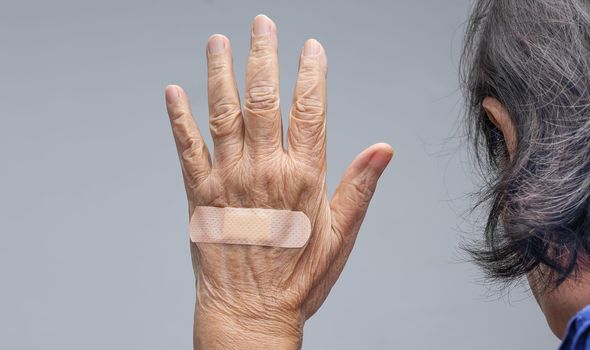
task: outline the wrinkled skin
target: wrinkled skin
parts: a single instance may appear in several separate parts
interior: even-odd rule
[[[248,63],[244,103],[242,108],[233,74],[231,46],[227,37],[215,35],[210,38],[207,51],[210,128],[214,143],[214,158],[213,162],[193,118],[185,92],[179,86],[169,86],[166,91],[167,106],[178,151],[191,214],[196,206],[275,208],[301,211],[308,216],[312,225],[311,238],[303,248],[298,249],[222,244],[190,243],[197,286],[194,341],[197,349],[300,348],[304,322],[318,310],[339,276],[350,253],[379,177],[392,157],[392,148],[385,144],[377,144],[362,152],[349,167],[332,200],[328,200],[326,190],[326,88],[327,58],[321,45],[313,39],[307,41],[301,56],[298,77],[289,117],[288,147],[284,147],[279,100],[279,74],[276,25],[262,14],[254,19]]]

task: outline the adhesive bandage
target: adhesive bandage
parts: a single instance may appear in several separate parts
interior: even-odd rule
[[[285,210],[250,208],[234,208],[228,207],[224,208],[201,206],[195,208],[189,224],[190,238],[193,243],[218,243],[266,246],[288,248],[302,248],[307,242],[311,233],[311,224],[309,218],[302,212]]]

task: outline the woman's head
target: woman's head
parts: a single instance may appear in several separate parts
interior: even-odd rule
[[[490,203],[485,242],[470,250],[475,259],[493,279],[513,281],[527,275],[541,291],[551,290],[575,276],[590,251],[590,3],[586,0],[478,0],[475,5],[468,26],[462,62],[462,70],[468,106],[469,134],[475,145],[477,158],[487,177],[482,203]]]

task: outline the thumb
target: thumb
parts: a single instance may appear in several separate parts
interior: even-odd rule
[[[332,217],[332,234],[335,235],[338,243],[331,246],[328,254],[331,258],[330,267],[320,284],[313,289],[310,294],[310,302],[306,304],[306,317],[308,318],[316,312],[341,273],[354,244],[358,232],[365,215],[379,178],[392,158],[393,150],[389,144],[380,143],[370,147],[357,156],[345,172],[344,176],[335,193],[330,204]]]
[[[372,197],[377,185],[378,180],[392,158],[394,152],[390,145],[383,143],[379,143],[370,147],[359,154],[347,169],[341,182],[336,190],[331,202],[332,220],[332,227],[334,232],[342,241],[347,242],[354,241],[367,210]]]

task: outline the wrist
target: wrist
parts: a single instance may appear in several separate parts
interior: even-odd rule
[[[240,316],[217,311],[213,312],[202,310],[197,306],[195,310],[194,337],[194,348],[200,350],[235,349],[301,349],[304,322],[302,317],[295,315],[272,315],[272,317],[260,317]]]

